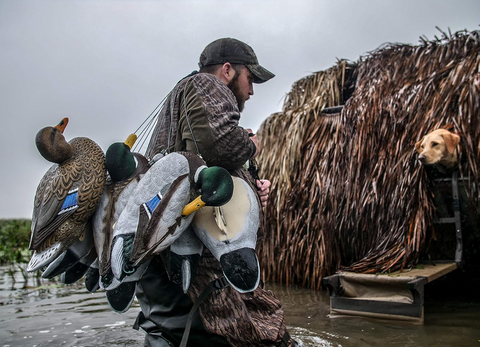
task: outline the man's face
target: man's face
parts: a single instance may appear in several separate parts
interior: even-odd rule
[[[243,111],[245,102],[250,98],[250,96],[254,94],[253,89],[253,76],[246,66],[242,66],[240,72],[235,71],[235,75],[232,79],[227,85],[233,93],[237,99],[238,107],[241,113]]]

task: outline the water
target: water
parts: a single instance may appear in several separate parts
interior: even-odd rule
[[[329,318],[329,297],[326,291],[319,292],[305,289],[271,285],[267,286],[281,299],[285,309],[288,328],[292,335],[303,342],[305,347],[320,346],[333,346],[337,347],[362,346],[480,346],[480,314],[479,283],[460,276],[450,275],[426,286],[425,324],[419,325],[404,323],[383,322],[361,318]],[[141,346],[143,341],[143,333],[131,328],[140,309],[136,301],[127,313],[119,314],[111,311],[102,290],[92,294],[85,290],[82,283],[66,286],[50,281],[40,280],[30,277],[25,288],[23,279],[19,272],[15,274],[16,283],[13,282],[5,267],[0,267],[0,347],[13,346],[96,346]]]

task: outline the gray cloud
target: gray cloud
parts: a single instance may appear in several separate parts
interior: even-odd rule
[[[111,142],[122,140],[136,129],[179,79],[197,68],[197,59],[204,46],[218,37],[232,36],[249,43],[255,50],[262,64],[277,75],[272,81],[256,87],[254,96],[247,104],[240,124],[257,130],[263,120],[273,113],[281,110],[283,98],[295,81],[313,72],[329,68],[340,58],[353,60],[387,42],[417,43],[420,36],[425,35],[430,38],[437,34],[436,25],[445,30],[478,29],[480,4],[477,0],[355,1],[285,1],[279,0],[257,1],[138,1],[45,1],[1,0],[0,5],[0,90],[1,139],[0,154],[2,160],[0,218],[31,217],[36,186],[50,165],[37,152],[34,143],[34,135],[42,127],[55,124],[66,115],[71,121],[64,134],[68,140],[76,136],[91,137],[105,150]]]

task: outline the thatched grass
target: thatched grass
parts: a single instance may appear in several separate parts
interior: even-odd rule
[[[462,136],[462,150],[467,162],[462,173],[469,178],[468,191],[470,198],[478,209],[480,150],[480,31],[452,33],[430,41],[423,39],[418,46],[397,44],[387,45],[360,58],[356,64],[339,63],[325,72],[318,72],[295,83],[286,98],[283,112],[272,115],[263,123],[259,131],[264,153],[259,160],[262,176],[271,179],[273,186],[270,203],[266,212],[267,230],[259,251],[264,279],[291,284],[296,283],[313,288],[320,288],[322,278],[341,268],[364,273],[387,272],[413,266],[419,261],[431,236],[434,211],[432,194],[427,188],[429,181],[424,169],[417,163],[414,145],[425,133],[451,122]],[[322,114],[323,108],[341,104],[354,83],[355,88],[340,114],[331,115]]]

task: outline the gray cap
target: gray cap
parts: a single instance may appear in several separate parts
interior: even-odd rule
[[[259,65],[258,60],[252,48],[248,45],[238,40],[231,38],[223,38],[214,41],[205,47],[204,51],[201,53],[199,61],[199,67],[228,63],[245,65],[254,76],[254,83],[263,83],[274,77],[275,75],[263,67]]]

